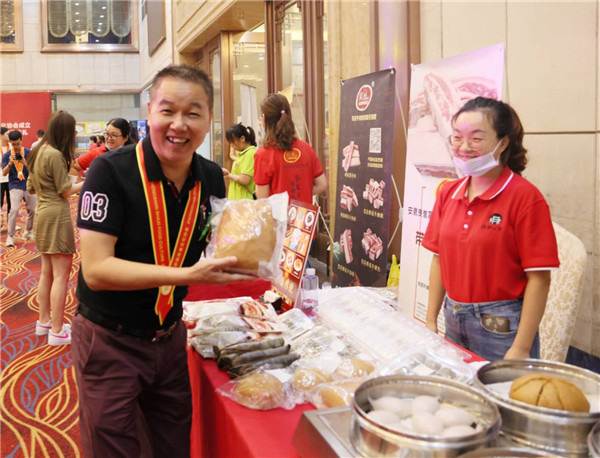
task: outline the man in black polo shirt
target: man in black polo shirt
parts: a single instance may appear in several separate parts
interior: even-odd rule
[[[142,412],[154,456],[189,456],[191,416],[191,399],[185,348],[186,330],[182,322],[182,301],[187,293],[187,285],[200,283],[221,284],[254,278],[249,276],[224,272],[238,261],[235,257],[198,261],[206,245],[207,216],[210,211],[209,196],[225,197],[225,188],[220,166],[194,154],[210,129],[213,100],[213,85],[204,72],[189,66],[172,66],[161,70],[153,80],[148,107],[149,136],[136,145],[126,146],[98,157],[93,163],[81,193],[78,223],[81,235],[81,264],[77,294],[80,304],[72,325],[72,345],[79,393],[81,436],[85,454],[89,456],[139,456],[142,438],[138,436],[138,408]]]

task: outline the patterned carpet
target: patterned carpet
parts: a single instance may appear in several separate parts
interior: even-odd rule
[[[34,242],[26,242],[21,238],[22,230],[17,231],[14,247],[5,247],[6,229],[3,225],[0,240],[1,275],[0,296],[0,324],[1,364],[0,368],[1,430],[0,457],[81,457],[78,417],[77,390],[70,346],[50,347],[47,343],[47,337],[35,336],[35,322],[38,316],[37,290],[41,260]],[[76,253],[73,263],[65,312],[65,320],[69,323],[76,307],[75,290],[80,259]],[[17,224],[24,229],[26,213],[23,203]],[[72,218],[76,217],[77,197],[71,197]],[[5,206],[2,210],[3,224],[7,223]],[[79,238],[76,230],[76,242],[79,247]]]

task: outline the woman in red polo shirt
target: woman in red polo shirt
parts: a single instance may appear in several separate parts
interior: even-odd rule
[[[422,246],[435,253],[431,262],[427,327],[437,333],[437,317],[443,304],[447,338],[489,360],[539,357],[538,327],[544,312],[550,283],[550,271],[559,267],[557,244],[547,203],[539,190],[520,175],[527,163],[526,150],[523,145],[523,127],[516,112],[508,105],[497,100],[478,97],[466,103],[452,118],[453,133],[449,139],[454,155],[454,163],[465,177],[446,184],[439,192]]]
[[[257,198],[265,198],[271,195],[287,191],[290,198],[312,204],[312,196],[320,194],[327,189],[327,181],[322,166],[313,148],[307,143],[297,138],[289,103],[286,97],[280,94],[268,94],[261,104],[263,121],[266,131],[262,147],[255,152],[254,178]]]

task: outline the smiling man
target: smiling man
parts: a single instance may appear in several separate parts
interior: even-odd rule
[[[220,166],[195,154],[210,128],[212,117],[213,93],[212,83],[204,72],[190,66],[170,66],[160,71],[153,80],[148,107],[149,135],[140,143],[123,147],[100,156],[93,162],[81,193],[78,221],[81,237],[81,264],[77,293],[80,304],[72,325],[72,347],[79,390],[82,445],[86,456],[140,456],[140,444],[150,442],[153,456],[189,456],[191,413],[191,399],[185,348],[187,331],[181,321],[182,305],[189,284],[219,284],[254,279],[250,276],[223,272],[238,262],[235,257],[212,260],[198,260],[206,245],[206,227],[210,207],[209,196],[225,197],[225,188]],[[147,438],[139,436],[139,411],[143,416]]]

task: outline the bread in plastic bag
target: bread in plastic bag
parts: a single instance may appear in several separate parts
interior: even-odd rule
[[[268,410],[280,407],[290,410],[297,404],[288,396],[286,385],[273,375],[263,371],[257,371],[245,376],[230,381],[217,389],[217,392],[248,408],[258,410]]]
[[[238,272],[254,274],[267,280],[276,281],[281,275],[279,264],[287,222],[288,193],[274,194],[266,199],[251,200],[247,199],[239,200],[219,199],[211,195],[211,206],[213,210],[211,221],[212,234],[206,253],[208,258],[221,258],[229,256],[236,256],[238,261],[232,270]]]

